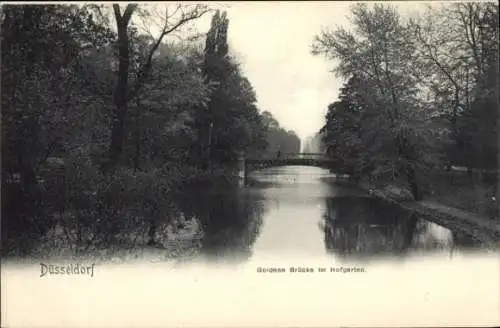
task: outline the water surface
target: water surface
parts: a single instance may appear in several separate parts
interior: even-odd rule
[[[370,260],[384,258],[395,259],[435,253],[447,253],[451,256],[460,252],[481,251],[481,244],[462,231],[455,231],[423,219],[395,205],[386,203],[344,183],[335,183],[335,176],[326,170],[313,167],[289,166],[261,170],[253,173],[244,187],[235,189],[199,194],[193,204],[203,222],[204,234],[200,256],[216,261],[241,261],[251,259],[281,259],[330,257],[339,260]]]

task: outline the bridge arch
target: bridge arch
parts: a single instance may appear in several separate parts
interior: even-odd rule
[[[269,157],[257,157],[247,158],[243,156],[240,159],[240,170],[244,171],[240,175],[246,178],[249,173],[258,170],[272,167],[289,166],[310,166],[330,169],[334,163],[334,160],[325,154],[313,153],[294,153],[292,154],[283,154],[279,156]]]

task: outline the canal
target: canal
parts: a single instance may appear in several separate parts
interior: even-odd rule
[[[312,167],[289,166],[270,168],[251,173],[245,186],[238,188],[223,188],[210,192],[200,191],[195,195],[189,195],[185,202],[186,216],[197,219],[203,234],[199,244],[199,257],[210,261],[231,263],[249,260],[281,260],[303,258],[333,258],[345,261],[370,261],[380,259],[396,259],[411,256],[439,253],[454,254],[482,250],[481,244],[461,231],[455,231],[420,218],[394,205],[388,204],[349,185],[339,183],[334,175],[323,169]]]
[[[209,187],[196,185],[179,193],[175,200],[177,210],[172,219],[166,219],[158,223],[155,235],[155,246],[148,243],[148,225],[144,224],[119,233],[116,242],[100,248],[80,250],[75,258],[100,262],[127,263],[131,261],[185,263],[191,261],[221,264],[253,262],[266,263],[285,262],[289,263],[325,261],[329,263],[347,261],[365,263],[382,259],[405,259],[439,253],[449,258],[459,254],[488,251],[482,244],[462,231],[456,231],[423,219],[395,205],[383,202],[321,168],[304,166],[283,166],[251,172],[245,184],[216,183]],[[74,250],[62,243],[66,240],[61,228],[57,227],[49,232],[36,248],[38,253],[22,261],[32,262],[41,259],[61,260],[75,257]]]

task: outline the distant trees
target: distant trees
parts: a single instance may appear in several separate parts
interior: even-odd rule
[[[325,134],[321,131],[319,131],[310,137],[305,140],[304,145],[302,152],[307,153],[325,153],[325,148],[323,140],[323,135]]]
[[[270,112],[264,111],[262,114],[262,121],[265,128],[265,136],[267,143],[267,147],[265,150],[265,154],[268,156],[276,156],[279,151],[282,154],[290,153],[291,154],[300,152],[301,142],[299,137],[292,131],[286,131],[285,129],[281,128],[278,122]]]
[[[352,6],[353,29],[349,31],[340,27],[333,31],[324,31],[315,37],[312,50],[314,54],[322,54],[338,62],[335,72],[347,81],[342,90],[338,101],[330,105],[326,118],[325,141],[329,153],[337,159],[342,167],[357,177],[369,177],[373,179],[394,179],[399,176],[405,177],[415,199],[422,199],[430,171],[451,162],[458,164],[457,157],[471,159],[467,165],[476,168],[497,167],[494,153],[497,116],[495,92],[498,88],[497,75],[497,62],[490,59],[498,56],[498,30],[497,23],[498,7],[490,3],[445,5],[441,11],[429,11],[419,19],[402,19],[393,6],[385,4],[357,4]],[[449,125],[440,125],[438,119],[444,115],[449,118]],[[460,156],[449,157],[450,152]]]

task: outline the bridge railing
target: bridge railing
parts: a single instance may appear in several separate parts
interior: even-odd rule
[[[265,155],[260,157],[256,157],[248,158],[246,159],[259,160],[267,160],[280,159],[284,160],[289,159],[326,159],[329,157],[325,154],[319,153],[277,153],[273,155]]]

